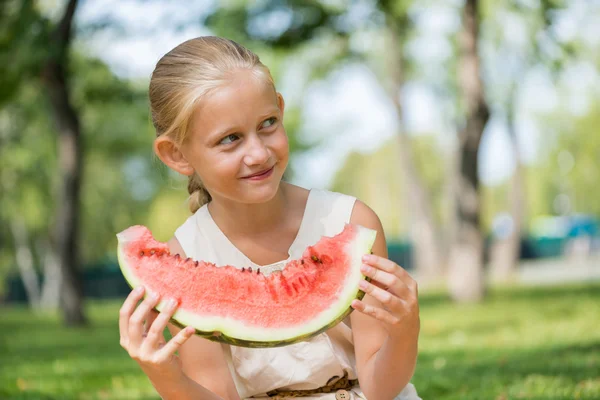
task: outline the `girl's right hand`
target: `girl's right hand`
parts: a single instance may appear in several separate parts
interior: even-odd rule
[[[190,327],[183,329],[168,342],[166,342],[163,333],[171,317],[177,308],[177,304],[174,300],[167,302],[167,306],[162,312],[158,313],[152,309],[159,303],[160,298],[151,292],[137,307],[138,301],[142,300],[144,293],[144,287],[140,286],[131,292],[121,307],[119,315],[120,344],[141,367],[146,374],[181,374],[181,362],[175,352],[191,337],[195,330]]]

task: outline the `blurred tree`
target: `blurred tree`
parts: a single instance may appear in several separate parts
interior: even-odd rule
[[[485,37],[495,52],[488,56],[487,65],[490,72],[490,99],[500,115],[504,114],[515,165],[508,193],[508,206],[511,224],[509,231],[495,238],[491,251],[490,272],[494,279],[504,281],[511,279],[517,267],[520,253],[520,246],[526,210],[525,171],[522,152],[519,145],[519,140],[517,119],[522,108],[520,100],[521,90],[530,71],[537,67],[549,68],[553,76],[559,75],[565,61],[573,55],[572,45],[561,41],[556,35],[558,20],[567,5],[562,1],[543,1],[539,4],[533,4],[509,1],[510,2],[488,2],[485,19],[487,27]],[[510,33],[505,25],[517,22],[524,33],[519,36]]]
[[[0,119],[3,123],[0,132],[0,220],[4,229],[0,229],[7,238],[1,242],[14,245],[14,254],[28,294],[30,303],[33,307],[51,305],[52,300],[48,298],[50,286],[45,285],[46,290],[40,289],[36,270],[26,264],[36,264],[42,259],[52,264],[54,252],[47,239],[50,222],[54,207],[53,190],[56,180],[53,174],[56,163],[53,136],[40,134],[47,131],[47,126],[51,123],[44,111],[44,102],[40,101],[41,95],[40,90],[34,84],[24,83],[14,98],[0,109]],[[43,257],[37,253],[35,248],[48,250],[48,257]],[[29,271],[24,276],[23,271]]]
[[[441,239],[438,234],[439,226],[435,221],[434,208],[431,194],[418,171],[415,161],[408,131],[403,121],[404,107],[401,100],[400,93],[407,79],[406,72],[408,65],[404,50],[412,25],[409,15],[410,1],[387,0],[379,2],[385,17],[385,29],[389,38],[389,49],[385,52],[384,56],[388,64],[387,78],[381,78],[396,109],[400,127],[397,135],[400,167],[399,169],[405,181],[404,190],[409,200],[411,227],[411,241],[414,247],[415,263],[420,279],[425,280],[433,280],[443,275],[445,263],[443,259]]]
[[[600,218],[600,203],[598,199],[600,195],[600,167],[598,163],[600,159],[600,136],[597,131],[600,124],[600,92],[587,100],[588,104],[587,111],[579,115],[574,115],[567,111],[568,107],[564,102],[559,103],[551,113],[545,114],[539,116],[543,127],[548,136],[543,152],[543,160],[532,173],[538,183],[538,189],[539,193],[533,217],[547,215],[561,215],[590,214]]]
[[[460,35],[459,70],[459,80],[465,112],[465,120],[459,132],[459,179],[455,189],[458,224],[455,240],[452,245],[449,262],[448,285],[451,297],[456,301],[477,301],[483,298],[485,293],[483,263],[484,242],[480,222],[481,207],[480,184],[478,173],[478,157],[481,138],[490,114],[484,91],[481,74],[481,58],[479,50],[480,14],[480,4],[478,0],[465,0],[462,17],[463,29]]]
[[[106,258],[113,258],[115,247],[115,233],[131,225],[144,222],[147,218],[148,209],[160,191],[174,191],[164,185],[175,181],[152,155],[151,146],[154,135],[148,114],[146,89],[115,77],[106,65],[99,61],[74,52],[71,58],[72,79],[71,84],[72,102],[81,110],[80,117],[84,132],[83,144],[86,155],[81,192],[81,207],[78,219],[80,230],[80,266]],[[56,271],[56,260],[48,239],[52,234],[56,199],[54,195],[57,182],[57,151],[47,103],[43,95],[43,87],[39,81],[29,79],[0,111],[0,121],[6,121],[1,130],[0,163],[2,189],[0,199],[0,219],[6,222],[5,226],[12,227],[12,221],[22,217],[26,225],[29,246],[35,262],[42,265],[43,283],[40,305],[51,308],[56,306],[56,298],[60,285],[60,273]],[[182,183],[180,198],[183,205],[185,188]],[[14,242],[8,231],[9,244]]]
[[[43,66],[50,55],[46,54],[48,36],[57,25],[51,18],[43,15],[34,2],[14,1],[2,4],[0,39],[0,58],[3,62],[0,92],[0,204],[0,259],[9,261],[1,264],[0,278],[11,272],[7,267],[16,264],[27,289],[32,306],[54,307],[63,286],[56,245],[59,176],[58,172],[60,155],[52,119],[56,109],[55,101],[48,101],[48,82],[40,78]],[[186,204],[187,191],[185,181],[167,170],[152,153],[152,143],[155,134],[148,113],[147,78],[138,82],[117,78],[103,62],[83,53],[85,46],[69,52],[63,72],[68,75],[69,101],[76,113],[81,132],[80,149],[86,156],[81,160],[80,204],[76,221],[78,225],[78,268],[103,260],[114,261],[115,233],[133,224],[148,224],[165,241],[189,214]],[[298,107],[290,107],[285,110],[291,153],[308,148],[307,144],[300,142],[294,132],[301,119]],[[77,27],[77,33],[93,36],[97,29],[120,31],[117,22],[103,16],[103,20]],[[274,76],[279,71],[275,63]]]
[[[382,221],[387,237],[391,240],[406,239],[410,237],[411,228],[409,215],[412,211],[410,207],[402,193],[404,186],[402,180],[397,177],[397,169],[401,167],[398,156],[398,150],[399,142],[395,139],[387,142],[377,150],[371,153],[352,152],[336,175],[330,189],[357,197],[373,208]],[[438,173],[444,166],[444,156],[432,135],[421,134],[411,138],[409,144],[414,155],[415,166],[424,180],[428,191],[433,194],[434,204],[434,215],[436,224],[441,225],[443,218],[443,182],[444,176]]]
[[[60,272],[61,290],[61,306],[65,323],[69,325],[81,325],[86,323],[82,302],[82,289],[77,270],[78,266],[78,223],[82,162],[81,130],[78,115],[72,104],[69,92],[68,56],[72,37],[72,27],[77,1],[73,0],[68,1],[58,22],[54,23],[40,13],[35,2],[25,0],[4,2],[0,12],[5,27],[3,39],[1,43],[2,58],[5,62],[12,54],[20,54],[15,58],[22,63],[3,63],[8,65],[6,79],[9,83],[1,98],[5,100],[11,97],[28,79],[39,79],[49,102],[52,117],[57,128],[59,187],[57,192],[55,228],[53,240]],[[16,235],[15,240],[19,247],[25,244],[25,236],[16,233],[22,230],[22,224],[16,223],[13,230]]]
[[[404,112],[401,97],[401,91],[407,78],[408,60],[405,54],[405,47],[412,28],[412,22],[409,16],[411,1],[401,0],[383,0],[375,3],[359,2],[325,2],[309,0],[269,0],[255,3],[233,2],[218,8],[207,20],[207,25],[218,34],[243,42],[261,42],[274,48],[293,52],[299,60],[311,51],[319,53],[306,64],[312,78],[317,78],[346,63],[359,62],[371,68],[388,94],[389,101],[394,105],[399,123],[397,138],[399,145],[395,147],[398,153],[400,176],[404,187],[403,193],[409,200],[411,213],[406,215],[411,221],[410,233],[415,246],[416,262],[420,277],[427,279],[441,275],[444,263],[441,251],[442,247],[437,232],[431,196],[417,171],[407,130],[402,122]],[[384,46],[356,46],[361,37],[383,41]],[[267,23],[277,20],[281,23]]]
[[[57,208],[55,240],[61,276],[61,305],[64,320],[67,325],[82,325],[87,323],[83,308],[82,284],[78,272],[80,259],[79,248],[80,232],[79,228],[80,199],[83,165],[83,152],[82,135],[78,111],[74,108],[69,90],[70,77],[68,68],[70,47],[72,39],[73,20],[78,0],[69,0],[57,25],[53,27],[46,39],[49,52],[41,67],[41,78],[51,105],[52,115],[58,131],[59,189],[57,195]]]

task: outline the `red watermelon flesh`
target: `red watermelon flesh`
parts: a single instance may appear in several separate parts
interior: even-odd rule
[[[155,240],[149,230],[143,226],[130,227],[117,235],[119,242],[118,253],[120,266],[126,279],[132,287],[144,285],[148,291],[158,293],[162,300],[156,309],[161,310],[165,301],[170,297],[178,301],[179,308],[172,318],[178,325],[195,327],[199,333],[212,339],[232,344],[251,347],[268,347],[279,346],[307,339],[327,329],[342,320],[351,310],[350,305],[353,299],[360,298],[365,294],[358,289],[358,282],[365,278],[360,271],[362,255],[370,253],[377,232],[360,226],[347,224],[341,233],[333,237],[324,237],[316,244],[307,248],[300,259],[290,260],[281,271],[274,272],[266,276],[257,269],[229,266],[220,266],[207,262],[181,258],[177,255],[171,255],[166,244]],[[221,332],[220,336],[210,336],[214,332]]]

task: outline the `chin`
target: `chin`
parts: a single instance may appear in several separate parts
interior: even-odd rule
[[[279,177],[269,184],[256,187],[245,187],[241,188],[239,192],[239,196],[237,200],[247,204],[258,204],[267,202],[273,199],[277,194],[279,190],[281,182],[281,177]]]
[[[244,202],[250,204],[258,204],[267,202],[271,200],[275,197],[277,193],[279,188],[279,184],[275,185],[270,185],[259,188],[253,188],[245,191],[243,195]]]

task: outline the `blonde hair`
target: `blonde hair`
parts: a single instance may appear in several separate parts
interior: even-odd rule
[[[186,140],[191,117],[202,98],[217,88],[227,83],[231,72],[241,69],[253,71],[256,75],[265,79],[275,88],[270,71],[260,60],[257,55],[234,41],[214,36],[205,36],[192,39],[182,43],[163,56],[158,62],[151,76],[149,92],[151,115],[157,136],[166,135],[172,138],[176,143],[181,144]],[[211,196],[204,186],[198,175],[195,173],[189,177],[188,187],[189,197],[188,203],[191,213],[195,212],[203,205],[212,200]]]

